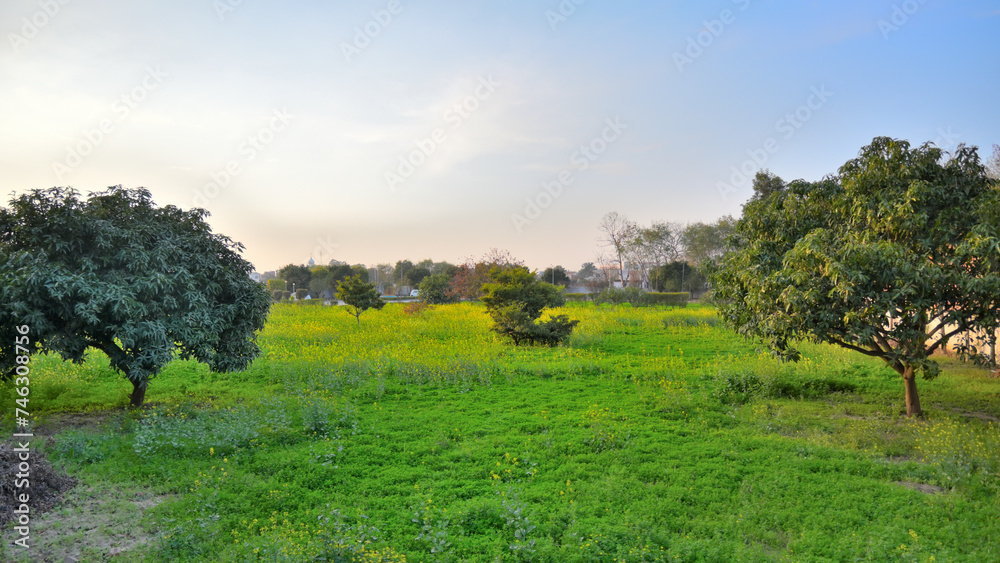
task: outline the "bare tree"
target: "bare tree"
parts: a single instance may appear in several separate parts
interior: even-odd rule
[[[1000,145],[994,144],[993,147],[993,153],[986,163],[987,174],[995,180],[1000,180]]]
[[[610,250],[619,273],[619,278],[624,288],[627,284],[628,267],[627,260],[639,227],[626,217],[616,212],[610,212],[603,217],[599,225],[602,236],[599,240],[603,246]]]

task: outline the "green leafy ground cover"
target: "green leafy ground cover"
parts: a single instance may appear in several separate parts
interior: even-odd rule
[[[41,451],[80,481],[61,507],[34,519],[31,556],[42,559],[200,561],[1000,561],[1000,383],[984,371],[945,359],[944,375],[919,384],[928,417],[921,422],[905,419],[901,379],[893,371],[852,353],[809,345],[802,363],[781,364],[719,325],[711,307],[633,309],[575,302],[556,312],[582,320],[567,347],[514,348],[495,337],[482,306],[459,303],[408,316],[398,304],[366,315],[360,325],[338,308],[277,305],[261,340],[265,353],[247,372],[217,376],[196,363],[176,361],[151,383],[143,411],[126,410],[130,388],[98,353],[77,367],[46,356],[32,360],[32,405],[43,433],[53,434]],[[8,532],[0,560],[26,560]],[[14,397],[8,385],[0,400],[12,406]]]

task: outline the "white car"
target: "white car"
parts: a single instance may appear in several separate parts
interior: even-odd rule
[[[417,289],[413,289],[410,293],[410,297],[418,297],[419,295],[419,290]]]

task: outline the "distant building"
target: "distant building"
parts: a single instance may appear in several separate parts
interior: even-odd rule
[[[263,275],[257,272],[253,272],[250,274],[250,278],[254,281],[260,283],[265,283],[263,276]]]

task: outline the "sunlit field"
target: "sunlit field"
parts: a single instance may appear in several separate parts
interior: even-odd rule
[[[50,461],[80,480],[61,506],[33,519],[31,554],[39,558],[132,561],[939,561],[1000,561],[1000,383],[985,371],[943,357],[944,374],[918,384],[927,419],[905,419],[902,382],[895,372],[858,354],[806,344],[802,362],[784,365],[720,325],[711,307],[637,308],[575,303],[557,311],[581,321],[566,347],[515,347],[493,335],[481,304],[446,305],[410,315],[397,303],[355,319],[336,307],[276,305],[260,341],[264,354],[245,373],[213,374],[195,362],[175,361],[150,383],[145,409],[127,410],[130,387],[97,352],[80,366],[43,356],[32,359],[32,401]],[[7,546],[0,560],[25,556]],[[4,404],[13,404],[11,386],[2,387]],[[12,414],[4,413],[5,431],[13,427]]]

